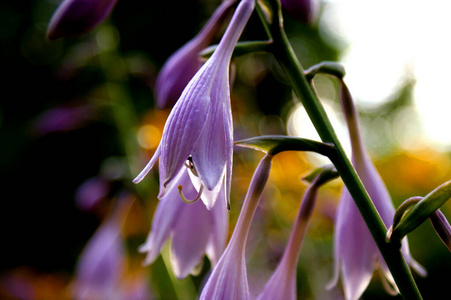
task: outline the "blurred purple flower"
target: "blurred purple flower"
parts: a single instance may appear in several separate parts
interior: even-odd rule
[[[211,210],[207,210],[205,206],[200,202],[189,204],[181,201],[177,187],[173,186],[161,199],[154,214],[151,230],[145,244],[139,248],[140,252],[147,252],[145,264],[152,264],[158,256],[163,246],[170,236],[172,237],[171,260],[174,272],[177,278],[183,278],[190,274],[195,272],[196,268],[201,262],[206,252],[210,260],[213,267],[216,264],[225,246],[228,228],[228,214],[223,204],[215,204]],[[189,197],[194,197],[198,194],[191,182],[187,169],[182,169],[174,180],[180,185],[183,185],[185,194]]]
[[[122,200],[115,208],[113,212],[110,216],[98,229],[88,243],[82,253],[77,264],[76,271],[76,276],[73,289],[75,299],[111,298],[118,297],[120,293],[119,285],[122,278],[124,276],[126,255],[124,241],[121,232],[121,228],[123,220],[129,209],[132,201],[125,199],[120,199]]]
[[[275,299],[296,300],[296,271],[300,252],[304,236],[315,205],[318,188],[325,182],[319,183],[319,176],[314,179],[305,192],[301,202],[301,206],[291,233],[290,238],[283,255],[276,269],[266,284],[263,290],[257,300],[270,300]]]
[[[254,8],[254,0],[242,0],[239,5],[224,35],[214,53],[190,81],[172,110],[164,127],[162,139],[154,155],[146,166],[133,182],[137,183],[142,180],[159,157],[160,185],[160,197],[162,197],[180,170],[189,161],[187,166],[191,169],[193,174],[200,179],[201,183],[198,194],[202,194],[204,186],[212,196],[202,198],[208,209],[213,207],[220,192],[226,193],[225,198],[229,207],[229,198],[232,168],[233,148],[233,129],[230,99],[229,74],[229,68],[232,52]]]
[[[320,0],[281,0],[281,4],[284,10],[286,10],[289,15],[296,20],[300,21],[301,23],[310,24],[316,21],[319,11]]]
[[[54,13],[49,23],[47,30],[47,37],[51,40],[61,38],[77,36],[86,33],[101,23],[111,12],[117,0],[64,0],[62,2]]]
[[[173,54],[166,62],[162,68],[156,80],[155,93],[157,107],[160,109],[173,106],[179,98],[187,84],[200,68],[203,63],[199,56],[199,52],[208,46],[222,26],[231,8],[237,0],[226,0],[218,7],[212,16],[199,33],[191,40]]]
[[[106,197],[110,190],[110,183],[105,179],[101,176],[97,176],[88,179],[79,186],[76,192],[75,197],[75,201],[78,208],[85,211],[90,211],[99,204],[100,201]]]
[[[388,292],[392,294],[397,293],[397,288],[393,278],[363,219],[348,190],[344,187],[338,208],[334,242],[334,254],[335,264],[334,277],[329,287],[335,286],[341,273],[346,299],[358,299],[363,293],[369,284],[374,270],[379,266],[385,278],[388,282],[384,281]],[[383,221],[388,228],[392,223],[395,211],[389,194],[381,178],[366,152],[361,135],[357,112],[348,89],[342,80],[341,85],[341,100],[343,109],[349,129],[352,149],[352,162],[355,168]],[[407,263],[421,275],[425,275],[425,270],[410,256],[407,239],[403,239],[402,244],[402,252]]]
[[[213,270],[200,296],[200,300],[211,300],[230,299],[239,300],[250,299],[250,295],[246,271],[245,252],[248,235],[252,221],[263,191],[269,176],[272,160],[272,155],[267,154],[260,162],[252,178],[245,200],[230,241],[216,266]]]
[[[58,107],[50,109],[41,114],[38,119],[34,122],[33,127],[33,132],[37,134],[38,136],[42,136],[54,132],[64,132],[73,130],[77,129],[81,127],[93,117],[94,113],[94,108],[90,105],[86,104],[82,105],[75,105],[64,107]]]

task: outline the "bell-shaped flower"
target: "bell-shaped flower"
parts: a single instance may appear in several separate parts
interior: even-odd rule
[[[121,234],[121,228],[123,220],[130,207],[131,203],[128,199],[121,199],[122,202],[117,205],[110,216],[98,229],[88,243],[82,253],[78,261],[76,269],[76,276],[73,288],[74,298],[79,299],[108,298],[117,297],[120,292],[118,287],[125,271],[126,257],[126,252],[123,238]]]
[[[227,237],[228,225],[228,215],[225,206],[221,203],[217,203],[211,210],[207,210],[205,206],[199,201],[195,203],[185,203],[180,198],[179,191],[175,185],[160,199],[153,218],[151,230],[145,244],[140,247],[140,252],[147,252],[145,264],[150,264],[155,261],[167,240],[171,237],[171,260],[174,273],[179,278],[183,278],[191,273],[195,273],[205,254],[209,257],[212,267],[216,264],[225,247]],[[190,198],[195,198],[198,193],[191,182],[187,169],[185,168],[180,171],[175,180],[177,184],[183,186],[185,195]]]
[[[298,214],[287,245],[283,255],[276,269],[266,284],[263,290],[259,295],[258,300],[270,300],[274,299],[295,300],[297,299],[296,284],[296,271],[300,252],[302,244],[308,225],[311,216],[316,203],[317,193],[320,186],[327,181],[320,181],[320,175],[317,175],[305,191]]]
[[[158,108],[172,107],[179,98],[187,84],[199,69],[204,62],[198,55],[204,49],[209,46],[213,39],[221,28],[232,7],[236,0],[226,0],[220,5],[199,33],[195,37],[174,53],[169,58],[165,63],[160,71],[156,80],[155,90],[156,104]]]
[[[269,176],[272,159],[272,155],[267,154],[260,162],[253,176],[238,219],[234,231],[227,247],[216,266],[213,270],[208,280],[201,293],[200,300],[213,300],[230,299],[239,300],[250,299],[250,295],[247,278],[245,256],[245,252],[247,239],[252,220],[259,203],[264,188]]]
[[[232,168],[233,146],[233,129],[230,98],[229,75],[229,69],[232,52],[254,8],[254,0],[242,0],[238,6],[227,29],[218,46],[212,55],[190,81],[172,110],[165,125],[161,141],[154,155],[147,165],[135,179],[135,183],[141,181],[159,157],[160,183],[160,197],[164,195],[166,191],[180,170],[189,162],[188,166],[200,181],[199,194],[203,191],[211,193],[211,197],[202,198],[208,209],[212,208],[221,190],[226,193],[226,200],[228,206]]]
[[[108,0],[104,1],[98,0],[64,0],[54,13],[49,23],[47,30],[47,37],[51,40],[61,38],[77,36],[86,33],[98,25],[107,17],[108,17],[117,1],[118,0]]]
[[[337,212],[334,241],[334,256],[335,264],[334,277],[329,287],[335,286],[341,274],[346,299],[351,300],[358,299],[363,293],[369,284],[374,270],[379,266],[383,275],[382,279],[388,292],[392,294],[397,293],[397,288],[393,278],[374,240],[348,190],[344,187]],[[371,160],[364,146],[360,130],[357,112],[348,89],[343,81],[341,81],[341,102],[348,126],[352,149],[352,163],[387,228],[392,224],[395,210],[388,192],[381,178]],[[425,275],[425,270],[410,256],[407,240],[405,238],[402,242],[402,251],[404,258],[409,265],[421,275]]]

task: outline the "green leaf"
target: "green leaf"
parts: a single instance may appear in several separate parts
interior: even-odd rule
[[[407,234],[415,229],[425,221],[429,218],[429,216],[442,206],[445,202],[451,198],[451,181],[448,181],[438,187],[431,192],[427,195],[405,214],[405,215],[394,228],[391,237],[391,241],[399,241]]]
[[[250,148],[274,155],[281,152],[286,151],[306,151],[315,152],[325,156],[330,157],[335,154],[335,148],[332,144],[327,144],[312,140],[295,137],[284,136],[280,135],[272,135],[268,136],[263,136],[255,137],[235,142],[236,145],[241,147]]]

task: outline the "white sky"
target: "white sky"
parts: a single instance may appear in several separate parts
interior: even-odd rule
[[[424,137],[428,142],[437,147],[447,146],[451,150],[451,94],[449,90],[451,86],[451,10],[451,1],[447,0],[390,0],[375,1],[365,0],[325,0],[325,11],[319,25],[325,32],[348,45],[344,55],[338,60],[345,65],[347,73],[345,79],[354,97],[361,106],[370,106],[387,100],[397,86],[403,82],[402,78],[410,72],[417,81],[414,91],[414,101],[421,120]]]

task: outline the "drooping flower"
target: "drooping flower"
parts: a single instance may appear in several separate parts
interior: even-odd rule
[[[253,176],[238,219],[230,241],[216,266],[213,270],[206,284],[201,293],[200,300],[213,300],[228,299],[241,300],[250,299],[246,270],[245,257],[245,251],[247,239],[252,220],[259,203],[262,193],[269,176],[273,155],[267,154],[260,162]]]
[[[339,276],[341,275],[344,288],[345,298],[351,300],[358,299],[366,289],[377,266],[381,269],[385,286],[390,293],[397,293],[397,288],[393,278],[374,240],[348,190],[344,187],[337,212],[334,241],[334,256],[335,264],[334,277],[329,287],[336,285]],[[371,160],[364,146],[360,130],[357,112],[348,89],[341,79],[341,92],[340,96],[350,135],[352,150],[352,162],[375,206],[387,228],[392,224],[395,211],[389,194],[381,178]],[[425,270],[410,256],[407,239],[403,239],[402,244],[402,251],[404,258],[409,265],[421,275],[425,275]]]
[[[140,247],[140,252],[147,252],[145,264],[152,264],[158,256],[165,242],[171,237],[171,260],[174,273],[179,278],[183,278],[191,273],[195,273],[196,267],[200,264],[205,253],[209,258],[213,267],[216,263],[225,247],[227,237],[228,225],[228,215],[225,206],[220,203],[215,204],[211,210],[207,210],[205,206],[200,202],[187,204],[181,200],[177,186],[173,185],[161,199],[157,207],[153,217],[151,230],[145,244]],[[191,181],[188,173],[188,169],[181,169],[175,180],[178,185],[184,185],[184,192],[187,197],[194,198],[198,194]]]
[[[298,21],[306,24],[310,24],[314,22],[318,16],[319,10],[320,0],[281,0],[281,4],[283,9],[293,18]]]
[[[126,254],[124,241],[121,232],[122,222],[130,207],[131,201],[127,199],[120,199],[123,201],[117,205],[110,216],[98,229],[88,243],[82,253],[77,264],[76,273],[76,277],[73,288],[74,299],[106,298],[117,297],[119,292],[118,287],[125,271]]]
[[[316,202],[317,192],[320,186],[326,182],[324,181],[320,181],[320,175],[317,175],[305,191],[297,217],[287,245],[283,255],[276,269],[266,284],[263,290],[259,295],[258,300],[270,300],[275,299],[296,300],[297,296],[296,287],[296,271],[300,252],[302,244],[307,228],[311,216]]]
[[[101,23],[111,12],[117,0],[64,0],[54,13],[49,23],[47,30],[47,37],[51,40],[61,38],[77,36],[88,32]]]
[[[229,199],[233,150],[233,129],[230,100],[229,69],[232,52],[254,8],[254,0],[242,0],[238,6],[227,29],[218,46],[212,55],[190,81],[172,110],[165,125],[161,141],[154,155],[144,169],[135,179],[135,183],[140,182],[153,166],[157,159],[159,159],[160,182],[160,197],[162,197],[180,170],[188,162],[188,166],[200,181],[199,194],[204,190],[211,193],[211,197],[201,197],[209,210],[213,207],[220,192],[226,193],[227,206]]]
[[[221,27],[229,12],[236,0],[226,0],[218,7],[212,16],[199,33],[195,37],[174,53],[170,57],[163,66],[157,78],[155,88],[156,105],[160,109],[173,106],[180,96],[185,87],[202,65],[203,63],[199,56],[199,52],[206,48],[211,42]]]

